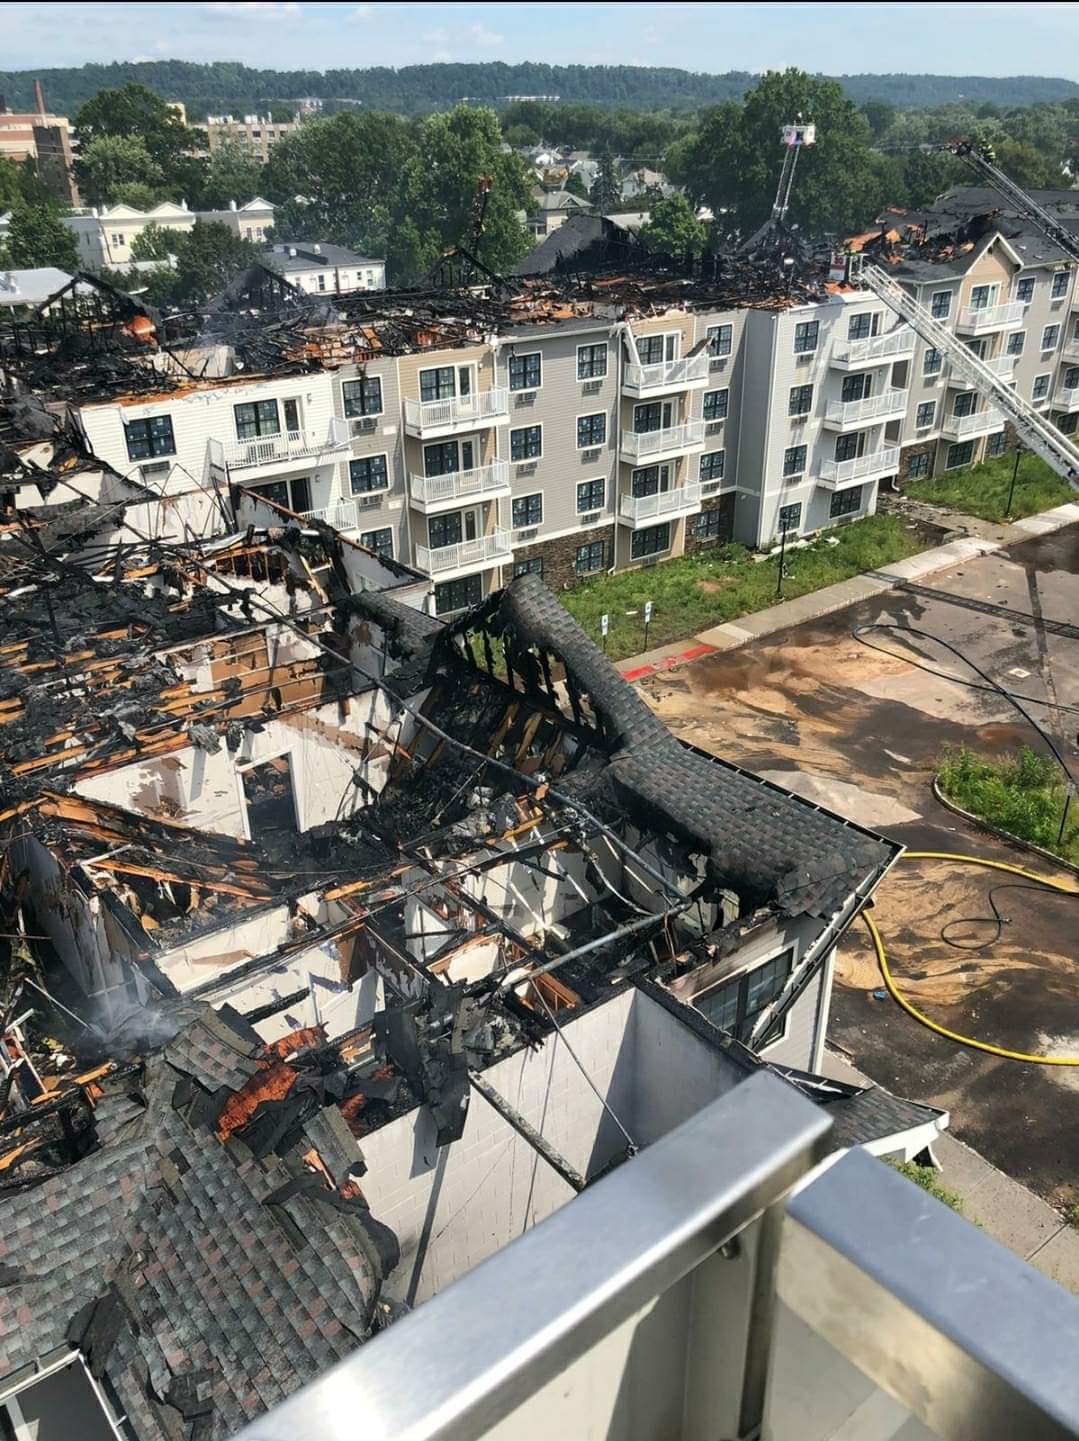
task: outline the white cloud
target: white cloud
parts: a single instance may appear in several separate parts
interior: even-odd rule
[[[236,16],[259,13],[281,16],[296,16],[302,13],[301,5],[293,0],[207,0],[203,7],[207,11],[213,14]]]
[[[496,48],[504,44],[505,39],[504,35],[491,31],[481,23],[477,22],[469,26],[469,33],[474,43],[484,48]]]
[[[373,6],[366,4],[362,4],[357,6],[353,9],[349,18],[354,21],[366,21],[372,18],[374,11]]]

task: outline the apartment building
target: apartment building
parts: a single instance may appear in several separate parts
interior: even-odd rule
[[[281,140],[294,133],[299,127],[299,121],[281,122],[274,121],[271,116],[261,116],[253,113],[236,120],[232,115],[208,116],[206,126],[209,149],[211,153],[229,144],[239,144],[251,159],[264,164],[268,161],[275,145]]]
[[[80,211],[63,217],[63,222],[75,235],[83,268],[93,271],[104,269],[124,269],[132,263],[134,242],[149,226],[154,225],[170,233],[184,233],[192,229],[197,220],[225,225],[238,237],[257,243],[266,239],[273,227],[274,205],[258,196],[243,204],[233,201],[223,210],[192,211],[185,201],[161,203],[145,211],[122,204]]]
[[[265,265],[283,276],[293,285],[312,294],[346,294],[359,290],[385,290],[386,260],[360,255],[344,247],[326,243],[297,241],[274,245],[263,257]]]
[[[19,164],[29,161],[34,163],[38,176],[54,198],[66,205],[77,204],[79,199],[73,171],[73,137],[69,118],[48,113],[40,81],[34,80],[35,111],[22,113],[9,111],[0,96],[0,156]]]

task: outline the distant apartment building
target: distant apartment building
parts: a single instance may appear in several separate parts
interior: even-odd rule
[[[254,160],[264,164],[268,161],[275,145],[281,140],[294,133],[299,127],[299,121],[276,122],[269,116],[260,116],[252,114],[236,120],[232,115],[208,116],[206,123],[209,149],[211,153],[230,143],[239,145]]]
[[[349,294],[357,291],[385,289],[385,260],[361,256],[345,248],[327,243],[292,242],[274,245],[263,257],[266,266],[280,274],[298,288],[313,294]]]
[[[36,111],[25,113],[10,112],[0,97],[0,156],[21,164],[29,161],[33,163],[42,182],[53,196],[64,205],[78,204],[78,194],[73,171],[73,145],[70,121],[65,117],[50,114],[47,110],[40,82],[34,81]]]
[[[259,196],[244,204],[233,202],[223,210],[191,211],[184,202],[163,202],[145,212],[124,204],[86,210],[63,217],[64,224],[75,233],[82,267],[92,271],[127,268],[133,260],[133,247],[137,238],[151,225],[179,235],[191,230],[197,220],[224,224],[238,237],[257,243],[265,240],[273,226],[274,206]]]

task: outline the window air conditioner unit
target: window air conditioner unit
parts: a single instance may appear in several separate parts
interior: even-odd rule
[[[539,533],[538,527],[515,530],[514,534],[516,540],[522,542],[530,541],[536,538]]]
[[[602,514],[598,511],[590,513],[580,516],[580,524],[583,526],[592,526],[599,522]]]
[[[146,481],[164,478],[168,476],[171,467],[169,462],[158,462],[139,466],[140,477]]]
[[[351,420],[351,435],[356,436],[372,433],[375,430],[377,423],[376,419],[365,417]]]
[[[380,492],[379,494],[369,495],[356,498],[358,506],[364,509],[376,508],[382,504],[383,496]]]
[[[714,372],[719,371],[725,368],[727,361],[727,357],[715,357],[710,360],[709,371]]]

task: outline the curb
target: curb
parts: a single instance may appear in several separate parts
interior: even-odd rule
[[[969,812],[951,800],[942,791],[935,775],[932,780],[932,790],[935,797],[947,810],[962,818],[975,827],[1022,850],[1030,852],[1079,879],[1079,868],[1053,852],[1021,838]]]

